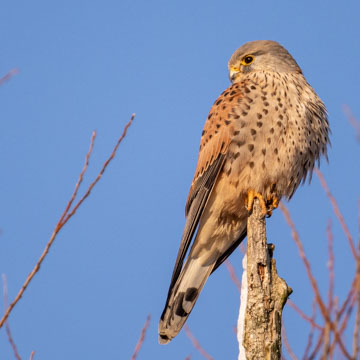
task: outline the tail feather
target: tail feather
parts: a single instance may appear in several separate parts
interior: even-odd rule
[[[194,259],[188,258],[184,267],[177,281],[174,286],[170,291],[169,297],[161,317],[159,325],[159,343],[164,344],[169,342],[178,334],[192,310],[201,291],[205,283],[212,271],[216,263],[201,265],[200,259]]]

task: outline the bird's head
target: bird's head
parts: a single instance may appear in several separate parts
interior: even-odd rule
[[[296,62],[287,50],[277,42],[268,40],[259,40],[246,43],[234,52],[228,63],[229,75],[230,81],[234,83],[242,80],[246,74],[260,71],[277,72],[292,72],[301,73],[301,70]]]

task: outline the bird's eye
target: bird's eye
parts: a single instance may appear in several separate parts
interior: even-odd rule
[[[241,61],[241,64],[246,66],[251,64],[254,60],[255,58],[251,55],[247,55],[243,57]]]

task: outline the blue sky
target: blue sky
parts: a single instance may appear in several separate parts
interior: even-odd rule
[[[360,85],[359,2],[273,1],[248,2],[231,0],[217,1],[46,1],[18,2],[3,0],[0,6],[0,77],[13,68],[19,68],[19,74],[1,86],[0,161],[2,172],[0,179],[0,271],[8,276],[9,299],[13,299],[41,253],[72,192],[88,148],[92,131],[96,128],[98,135],[83,190],[99,170],[133,112],[138,114],[117,156],[90,197],[60,234],[39,272],[10,317],[10,325],[21,355],[26,359],[34,349],[36,359],[130,359],[147,313],[152,313],[152,320],[139,359],[183,359],[191,353],[194,360],[201,358],[183,332],[168,347],[157,344],[157,323],[165,301],[169,281],[184,223],[184,205],[195,167],[201,131],[208,112],[214,100],[229,84],[226,64],[232,53],[245,42],[258,39],[278,40],[293,54],[310,83],[327,105],[332,132],[329,164],[323,161],[321,168],[332,191],[337,199],[354,237],[357,233],[357,198],[359,194],[359,145],[342,109],[345,102],[360,119],[359,93]],[[288,205],[323,293],[327,293],[327,247],[325,230],[329,217],[333,219],[336,262],[336,291],[340,300],[344,298],[355,268],[346,240],[316,176],[311,184],[301,187]],[[237,345],[233,330],[238,315],[239,295],[223,266],[210,278],[188,322],[190,328],[207,351],[216,359],[236,358]],[[268,239],[275,244],[278,270],[295,292],[290,298],[310,315],[313,294],[286,224],[279,210],[268,220]],[[296,354],[301,356],[310,328],[288,307],[284,315],[289,340]],[[14,358],[3,329],[0,333],[0,359]],[[241,255],[237,250],[231,260],[241,277]],[[344,340],[351,344],[348,333]]]

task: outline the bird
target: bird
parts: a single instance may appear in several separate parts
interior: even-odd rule
[[[264,216],[270,216],[282,198],[289,200],[297,188],[309,175],[309,183],[315,163],[319,166],[321,156],[327,158],[330,130],[325,105],[308,83],[296,61],[284,47],[277,42],[269,40],[258,40],[245,43],[233,53],[228,63],[229,77],[231,84],[216,100],[211,108],[202,132],[197,164],[185,207],[186,222],[171,279],[165,306],[159,322],[159,344],[167,344],[178,334],[192,310],[207,279],[237,247],[247,235],[247,219],[252,209],[254,198],[258,199]]]

